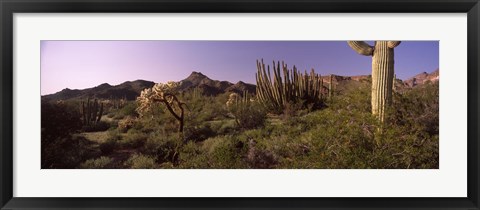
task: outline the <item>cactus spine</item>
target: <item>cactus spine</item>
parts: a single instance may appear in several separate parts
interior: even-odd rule
[[[308,103],[319,104],[323,102],[324,98],[322,94],[323,82],[321,76],[315,73],[312,68],[309,75],[306,71],[303,75],[294,65],[292,69],[288,69],[288,67],[283,61],[280,66],[280,62],[273,62],[273,76],[271,73],[270,66],[265,66],[263,59],[259,62],[257,59],[257,64],[256,83],[257,81],[256,93],[258,100],[264,104],[273,111],[279,113],[283,112],[283,110],[286,104],[292,102],[299,102],[300,100],[304,100]]]
[[[82,107],[81,111],[83,123],[86,126],[96,125],[101,119],[101,118],[103,114],[103,103],[99,103],[97,99],[94,99],[94,101],[91,101],[88,97],[86,104],[83,100],[82,103]]]
[[[372,90],[371,88],[372,96],[371,100],[372,110],[372,114],[377,116],[380,121],[384,123],[385,115],[385,109],[387,105],[391,104],[392,98],[392,91],[394,72],[394,48],[398,46],[401,42],[399,41],[375,41],[375,45],[371,46],[362,41],[348,41],[348,45],[359,54],[367,56],[372,56]]]

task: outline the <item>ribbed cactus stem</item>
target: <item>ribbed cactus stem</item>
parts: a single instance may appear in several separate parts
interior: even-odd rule
[[[382,123],[385,118],[385,109],[387,105],[391,104],[392,98],[392,91],[394,72],[394,48],[400,44],[400,41],[376,41],[374,47],[373,47],[362,41],[349,41],[347,44],[359,54],[368,56],[372,55],[372,96],[371,100],[372,108],[372,114],[377,116]]]
[[[101,118],[103,114],[103,103],[100,102],[96,99],[92,101],[88,97],[87,102],[82,101],[81,106],[81,113],[83,124],[86,126],[94,125],[101,120]]]
[[[257,59],[257,72],[256,77],[257,87],[256,91],[258,100],[264,103],[268,107],[277,112],[282,112],[287,103],[294,102],[298,102],[301,100],[305,100],[309,103],[319,104],[323,102],[322,90],[323,84],[320,76],[314,72],[312,68],[309,75],[305,70],[304,74],[299,72],[295,66],[291,69],[283,62],[273,62],[272,64],[273,76],[271,73],[270,66],[265,66],[262,59],[260,63]]]

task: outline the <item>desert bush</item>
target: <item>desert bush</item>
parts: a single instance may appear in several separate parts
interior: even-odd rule
[[[129,168],[136,169],[153,169],[158,168],[158,167],[155,161],[155,158],[152,157],[139,154],[135,154],[129,158],[125,163],[125,166]]]
[[[111,128],[111,124],[108,122],[102,121],[100,121],[94,124],[88,125],[86,125],[82,126],[82,130],[85,132],[94,132],[105,131]]]
[[[426,132],[430,135],[438,135],[439,131],[439,83],[435,82],[422,85],[404,93],[403,95],[399,94],[395,94],[393,100],[393,106],[387,111],[388,122],[398,126],[410,126],[410,128]]]
[[[134,127],[137,122],[137,119],[134,117],[128,116],[118,122],[118,129],[119,131],[124,133],[126,132],[133,127]]]
[[[81,129],[81,123],[79,111],[73,106],[69,106],[68,103],[62,103],[56,104],[45,101],[42,101],[41,106],[41,168],[73,168],[89,156],[89,152],[88,148],[91,143],[83,137],[74,135],[72,135]]]
[[[278,168],[438,168],[438,136],[429,136],[427,132],[412,131],[412,127],[387,124],[383,126],[382,132],[379,132],[379,122],[370,113],[357,110],[339,109],[338,110],[327,108],[296,119],[296,123],[278,125],[273,131],[270,137],[257,141],[266,151],[270,151],[278,160]],[[281,133],[278,129],[286,131]]]
[[[113,159],[109,157],[102,156],[102,157],[94,159],[90,159],[86,161],[80,165],[80,168],[85,169],[100,169],[111,168],[111,166]]]
[[[236,132],[236,124],[235,120],[231,119],[228,119],[224,120],[213,122],[210,125],[211,129],[216,132],[216,135],[221,135],[234,134],[232,133]]]
[[[243,143],[240,142],[239,139],[233,136],[223,136],[219,137],[210,138],[204,141],[200,149],[202,155],[198,159],[206,160],[205,164],[205,168],[247,168],[246,164],[243,160]]]
[[[289,102],[284,105],[284,107],[282,117],[285,120],[287,120],[293,117],[300,115],[303,110],[304,104],[303,106],[304,102],[302,101],[296,103],[294,102]]]
[[[342,95],[335,95],[334,100],[329,101],[328,107],[338,110],[341,109],[354,111],[367,112],[371,112],[371,83],[353,83],[356,84],[348,89],[342,91]]]
[[[179,155],[179,167],[182,168],[190,168],[194,169],[203,168],[208,168],[208,166],[207,162],[208,158],[207,156],[202,154],[201,148],[195,142],[191,141],[185,144],[185,145],[181,147]]]
[[[56,104],[45,101],[42,101],[41,106],[41,126],[42,144],[48,144],[55,139],[61,137],[65,137],[81,129],[82,123],[80,119],[80,115],[79,111],[75,108],[71,106],[67,106],[66,104]]]
[[[265,125],[267,114],[266,116],[266,111],[263,106],[260,105],[256,102],[249,102],[245,103],[240,103],[232,105],[231,111],[235,117],[236,122],[238,126],[239,127],[243,129],[251,129],[263,126]]]
[[[126,105],[116,112],[114,119],[122,119],[128,116],[133,117],[137,117],[138,115],[137,111],[136,113],[137,103],[135,102],[128,102]]]
[[[148,137],[148,134],[135,130],[129,130],[125,136],[124,136],[120,142],[121,144],[120,146],[123,148],[138,148],[143,146]]]
[[[178,152],[183,143],[180,133],[176,133],[168,134],[160,131],[156,131],[150,134],[141,150],[142,153],[152,157],[156,158],[157,162],[160,163],[165,162],[169,162],[176,163],[178,156]]]
[[[187,127],[184,132],[184,140],[187,141],[192,141],[196,142],[198,141],[202,141],[208,138],[212,137],[216,135],[216,132],[211,128],[210,124],[206,123],[202,124],[203,125],[192,127]]]
[[[42,144],[41,147],[42,153],[41,166],[42,168],[57,169],[69,169],[74,168],[80,163],[87,159],[92,155],[92,151],[89,149],[92,143],[86,139],[80,136],[74,135],[68,135],[70,136],[59,137],[55,138],[50,144]]]
[[[116,138],[109,137],[105,142],[101,143],[99,147],[100,147],[100,151],[101,151],[103,155],[107,155],[112,154],[112,153],[115,149],[116,148],[118,139]]]

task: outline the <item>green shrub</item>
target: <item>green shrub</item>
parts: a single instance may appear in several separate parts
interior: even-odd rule
[[[60,104],[51,103],[47,101],[41,101],[41,168],[74,168],[82,161],[89,156],[89,152],[88,148],[91,143],[83,137],[72,135],[81,129],[81,123],[79,111],[74,105],[64,103]]]
[[[216,135],[216,132],[212,130],[211,126],[207,123],[205,123],[200,126],[192,127],[187,127],[184,132],[184,140],[187,141],[192,141],[196,142],[198,141],[202,141],[208,138],[212,137]]]
[[[82,123],[80,119],[80,115],[79,111],[71,106],[68,106],[64,104],[59,104],[51,103],[47,101],[41,101],[41,130],[42,144],[47,144],[51,143],[54,139],[59,138],[66,137],[75,132],[81,129]]]
[[[202,154],[201,148],[194,142],[190,141],[185,144],[180,150],[179,159],[180,164],[179,165],[180,168],[189,168],[193,169],[204,168],[208,168],[208,163],[207,165],[208,158],[207,156]]]
[[[94,132],[105,131],[109,129],[110,129],[111,125],[110,123],[104,121],[100,121],[96,123],[91,125],[81,127],[84,132]]]
[[[129,158],[125,163],[126,167],[134,169],[153,169],[158,168],[157,164],[155,162],[155,158],[152,157],[139,154],[135,154]]]
[[[42,142],[41,149],[42,153],[41,166],[42,168],[55,169],[70,169],[74,168],[79,164],[92,155],[93,151],[90,150],[91,142],[83,137],[75,135],[71,135],[63,137],[58,137],[54,139],[48,144],[43,144]]]
[[[287,102],[289,103],[285,104],[282,116],[284,120],[288,120],[299,115],[304,114],[305,111],[304,106],[305,102],[303,101],[301,101],[296,103],[292,102]],[[311,105],[313,105],[312,103]]]
[[[118,121],[118,130],[123,133],[127,132],[127,131],[135,126],[135,124],[138,124],[136,118],[129,116],[125,117],[125,118]]]
[[[115,114],[114,112],[111,112],[107,114],[107,117],[112,118],[114,118]]]
[[[129,131],[123,138],[120,143],[121,143],[122,148],[138,148],[143,146],[148,137],[148,134],[134,130],[129,130]]]
[[[103,155],[108,155],[112,153],[115,149],[117,144],[118,139],[109,137],[105,142],[100,144],[99,146],[100,150]]]
[[[138,113],[136,111],[137,106],[136,102],[128,102],[126,105],[116,112],[114,119],[122,119],[128,116],[135,117],[139,116],[138,115]]]
[[[183,144],[183,142],[180,134],[177,133],[169,134],[159,131],[157,131],[150,134],[146,141],[141,150],[142,153],[155,158],[160,163],[165,162],[169,162],[176,163],[178,158],[178,153],[179,149]]]
[[[90,159],[86,161],[80,165],[80,168],[87,169],[100,169],[111,168],[111,166],[113,159],[109,157],[102,156],[102,157],[94,159]]]
[[[235,117],[238,126],[243,129],[251,129],[260,127],[265,125],[266,119],[266,111],[263,106],[262,106],[255,102],[249,102],[247,103],[239,103],[232,106],[231,111]]]
[[[236,128],[237,127],[236,122],[234,119],[224,119],[222,120],[211,122],[209,124],[211,128],[216,134],[217,135],[226,135],[235,133],[237,131]],[[214,136],[209,136],[212,137]]]

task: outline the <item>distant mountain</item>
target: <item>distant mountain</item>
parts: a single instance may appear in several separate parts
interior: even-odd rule
[[[231,86],[226,89],[226,92],[234,92],[240,94],[241,94],[245,91],[249,92],[247,93],[252,93],[252,94],[256,92],[256,85],[245,83],[241,81],[240,81],[235,84]]]
[[[134,81],[128,81],[118,85],[114,86],[104,83],[95,87],[80,90],[76,89],[72,90],[67,88],[57,93],[48,95],[42,96],[42,99],[47,100],[60,100],[79,99],[91,97],[99,98],[104,99],[121,99],[125,98],[128,100],[135,100],[139,96],[141,91],[146,88],[151,88],[155,83],[150,81],[140,80]]]
[[[227,81],[223,81],[213,80],[206,76],[200,72],[193,71],[188,77],[180,81],[179,91],[187,91],[195,88],[199,88],[205,95],[217,95],[221,93],[224,93],[226,88],[227,88],[233,85],[231,83]]]
[[[243,90],[253,94],[256,90],[256,86],[252,84],[248,84],[241,81],[235,84],[230,83],[232,82],[225,81],[213,80],[208,77],[200,72],[193,71],[186,79],[180,81],[179,91],[186,91],[190,90],[194,88],[199,88],[204,94],[209,96],[216,95],[227,92],[243,93]]]
[[[145,88],[151,88],[155,83],[151,81],[139,80],[128,81],[118,85],[114,86],[104,83],[95,87],[80,90],[76,89],[72,90],[67,88],[54,94],[42,96],[43,100],[59,100],[82,99],[93,97],[103,99],[120,99],[135,100]],[[250,84],[240,81],[235,84],[225,81],[213,80],[200,72],[193,71],[188,77],[179,82],[178,91],[183,92],[192,90],[197,87],[204,95],[213,96],[227,92],[231,92],[241,94],[245,91],[251,94],[255,94],[256,88],[255,84]],[[371,75],[345,76],[333,75],[332,80],[337,91],[341,91],[354,88],[363,83],[367,83],[371,81]],[[405,81],[397,80],[397,88],[402,89],[415,87],[430,81],[439,81],[439,71],[438,69],[430,73],[423,72]],[[330,75],[322,77],[324,84],[324,88],[328,88],[330,81]]]
[[[119,85],[113,86],[106,83],[90,88],[80,90],[76,89],[74,90],[66,88],[59,92],[53,94],[42,96],[42,99],[47,100],[63,100],[92,98],[109,99],[121,99],[125,98],[128,100],[135,100],[145,88],[149,88],[153,87],[155,83],[151,81],[139,80],[134,81],[128,81]],[[220,81],[211,79],[200,72],[193,71],[191,75],[179,82],[180,85],[178,91],[182,92],[189,91],[195,88],[199,88],[205,95],[213,96],[227,92],[243,93],[245,91],[254,94],[256,89],[256,85],[245,83],[241,81],[235,84],[227,81]]]
[[[439,80],[439,69],[437,69],[431,73],[423,72],[411,78],[404,81],[404,84],[409,87],[413,87],[424,84],[429,81],[430,82],[434,82]]]

